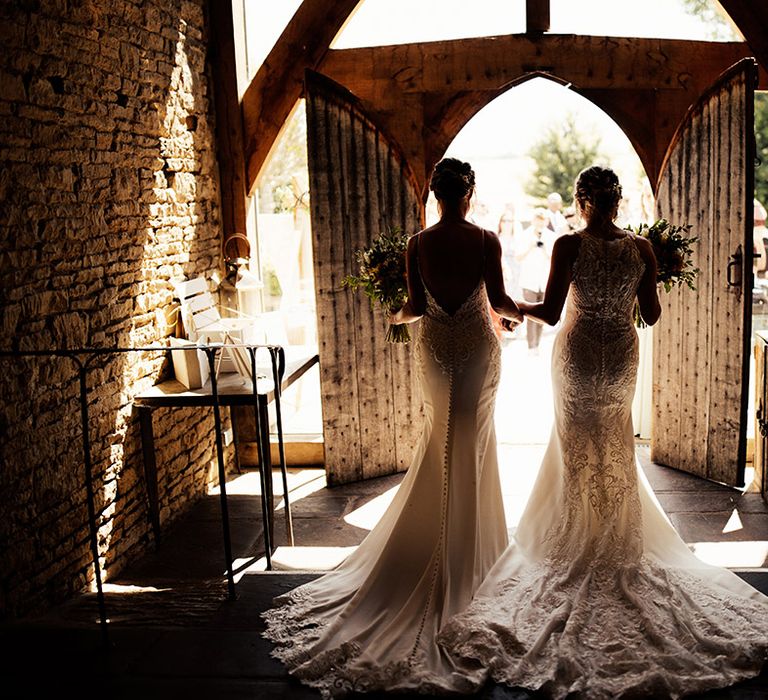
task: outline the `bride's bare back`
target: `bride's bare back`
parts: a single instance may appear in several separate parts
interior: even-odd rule
[[[498,314],[517,324],[522,318],[516,303],[505,293],[501,263],[501,246],[497,236],[465,220],[474,186],[474,174],[464,175],[457,169],[468,165],[446,158],[447,167],[441,170],[439,163],[431,182],[441,211],[441,218],[438,223],[418,233],[409,240],[406,260],[408,288],[408,303],[391,317],[391,323],[410,323],[423,316],[427,307],[425,288],[443,311],[451,315],[457,312],[484,280],[489,303]]]
[[[484,253],[486,232],[465,220],[455,221],[443,221],[421,232],[415,241],[414,252],[417,258],[415,264],[420,280],[427,288],[441,308],[450,314],[455,313],[472,293],[484,275]]]

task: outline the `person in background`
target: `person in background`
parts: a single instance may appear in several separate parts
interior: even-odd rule
[[[520,265],[516,258],[516,248],[521,232],[515,217],[514,205],[507,203],[504,210],[499,219],[497,227],[497,233],[501,247],[502,257],[501,261],[504,283],[509,295],[517,297],[521,297],[521,290],[519,285]],[[505,331],[500,317],[491,307],[490,314],[497,334],[503,347],[508,346],[514,339],[513,334]]]
[[[549,218],[546,210],[539,208],[534,211],[531,225],[523,232],[519,245],[516,249],[516,259],[521,265],[519,284],[522,289],[523,299],[530,303],[542,302],[549,274],[552,247],[556,236],[548,226]],[[539,346],[543,326],[539,323],[526,319],[526,338],[530,354],[539,355]]]
[[[516,247],[519,237],[516,224],[514,208],[508,205],[498,221],[497,232],[502,250],[502,266],[506,288],[511,296],[519,296],[520,292],[519,282],[520,270],[520,264],[516,258]]]
[[[562,198],[560,194],[556,192],[551,192],[547,198],[547,205],[546,214],[548,221],[547,225],[556,238],[568,232],[568,224],[562,212]]]
[[[767,213],[765,207],[755,198],[753,203],[754,215],[753,249],[755,254],[753,261],[755,277],[766,278],[766,272],[768,269],[768,230],[766,226]]]
[[[473,223],[487,230],[493,230],[493,223],[489,215],[490,213],[488,205],[483,201],[476,198],[472,201],[470,213],[468,218]]]
[[[567,228],[566,233],[572,232],[576,230],[580,227],[579,217],[575,207],[572,206],[565,208],[563,214],[566,221]]]

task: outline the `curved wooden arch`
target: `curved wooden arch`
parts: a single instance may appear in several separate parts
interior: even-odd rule
[[[509,90],[537,77],[544,78],[564,86],[568,83],[554,75],[538,71],[534,71],[528,74],[520,76],[495,90],[486,90],[464,91],[447,99],[443,104],[437,101],[431,102],[425,110],[424,144],[425,150],[424,157],[425,173],[430,173],[435,164],[441,159],[452,142],[464,126],[483,109]],[[429,192],[423,188],[422,193],[425,200]]]
[[[584,90],[563,78],[549,72],[533,71],[513,80],[495,91],[471,91],[462,93],[443,106],[440,114],[431,111],[427,116],[424,132],[425,150],[425,172],[429,173],[434,165],[440,160],[461,129],[475,116],[498,97],[511,89],[536,78],[542,78],[571,89],[603,112],[613,120],[627,137],[642,163],[650,182],[655,184],[656,154],[647,144],[654,142],[652,121],[649,112],[653,111],[653,96],[644,91],[637,91],[639,95],[623,94],[621,102],[615,101],[612,91],[596,90]],[[425,182],[423,193],[425,201],[428,194]]]
[[[509,36],[330,51],[322,62],[321,71],[357,95],[368,112],[396,139],[409,159],[426,195],[427,175],[458,132],[471,117],[499,95],[519,83],[537,76],[572,85],[572,89],[608,114],[627,135],[654,185],[669,141],[688,108],[721,72],[749,53],[744,43],[693,42],[672,40],[551,35],[533,36]]]

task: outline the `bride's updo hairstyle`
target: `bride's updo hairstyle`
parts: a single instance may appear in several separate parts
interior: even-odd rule
[[[611,169],[598,166],[593,166],[584,170],[578,175],[575,186],[575,199],[586,221],[613,221],[617,214],[622,195],[622,189],[617,176]]]
[[[436,199],[448,202],[457,202],[466,197],[471,193],[475,185],[475,174],[469,163],[463,162],[458,159],[449,157],[441,160],[434,168],[430,182],[430,189],[434,192]]]

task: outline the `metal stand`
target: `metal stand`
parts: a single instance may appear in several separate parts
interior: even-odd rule
[[[292,518],[289,499],[289,491],[287,479],[287,470],[282,423],[281,404],[281,391],[282,379],[285,369],[285,350],[279,346],[271,346],[269,350],[271,359],[274,389],[274,395],[280,466],[282,478],[286,533],[289,546],[294,546],[294,538]]]
[[[211,383],[211,391],[213,399],[213,408],[220,495],[220,501],[228,584],[228,593],[230,601],[236,599],[230,529],[228,507],[226,492],[226,473],[224,459],[221,425],[220,405],[218,399],[218,381],[215,368],[216,354],[216,348],[206,347],[204,349],[209,364]]]

